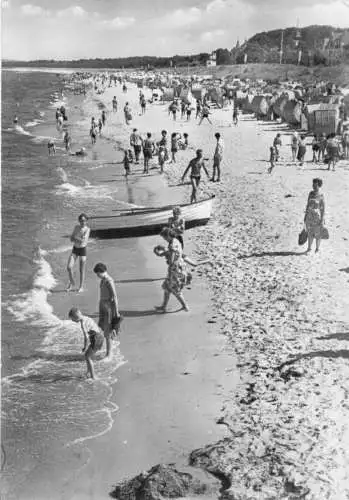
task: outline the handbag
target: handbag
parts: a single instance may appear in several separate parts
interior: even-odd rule
[[[321,239],[325,239],[325,240],[329,239],[329,232],[327,228],[323,226],[322,227],[320,233],[320,237]]]
[[[308,238],[308,233],[304,227],[303,229],[299,234],[298,239],[298,243],[300,246],[305,244],[307,242]]]

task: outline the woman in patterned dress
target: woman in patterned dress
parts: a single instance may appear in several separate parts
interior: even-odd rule
[[[183,259],[182,247],[173,230],[166,227],[162,229],[160,234],[168,243],[168,248],[166,251],[162,246],[155,247],[154,251],[159,256],[164,256],[166,259],[168,267],[168,271],[167,276],[162,286],[164,293],[163,301],[162,305],[156,308],[162,312],[166,312],[167,307],[171,294],[173,294],[181,304],[183,310],[189,311],[189,309],[182,294],[182,290],[186,284],[187,280],[187,274],[186,265]]]
[[[316,243],[315,253],[319,251],[320,242],[321,238],[321,233],[324,223],[325,206],[324,197],[322,193],[320,193],[320,189],[323,183],[321,179],[317,178],[313,178],[313,190],[309,194],[306,208],[305,213],[304,221],[308,235],[308,247],[307,252],[310,252],[315,237]]]

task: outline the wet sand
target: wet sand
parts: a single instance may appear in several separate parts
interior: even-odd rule
[[[61,272],[59,287],[63,293],[53,294],[51,301],[58,316],[65,317],[73,303],[89,315],[97,317],[99,282],[92,271],[96,261],[106,262],[109,272],[116,280],[120,310],[124,318],[120,339],[120,350],[126,362],[118,371],[118,381],[115,385],[111,401],[120,408],[114,415],[113,428],[101,437],[85,442],[91,451],[91,461],[65,489],[65,494],[74,499],[98,499],[106,497],[117,481],[133,475],[159,462],[186,464],[188,453],[193,449],[226,436],[225,427],[216,423],[226,394],[233,390],[239,379],[233,356],[223,337],[218,334],[211,311],[211,295],[203,279],[195,272],[192,286],[184,291],[190,307],[190,312],[179,311],[177,300],[171,297],[168,314],[160,314],[153,308],[162,302],[161,284],[166,274],[165,262],[153,254],[153,247],[161,242],[158,236],[110,240],[96,240],[89,246],[85,292],[81,294],[63,292],[67,277]],[[116,148],[123,139],[127,144],[131,127],[118,128],[118,136],[113,136],[119,116],[111,118],[105,131],[109,138],[102,137],[93,148],[94,159],[100,163],[100,168],[86,171],[86,180],[97,185],[115,181],[118,200],[149,206],[180,202],[189,195],[186,186],[169,187],[165,176],[159,175],[157,169],[152,169],[150,177],[142,176],[142,166],[131,165],[132,173],[127,184],[123,176],[123,165],[116,163],[122,160]],[[156,104],[144,120],[150,126],[142,131],[153,130],[157,137],[163,126],[169,128],[167,111]],[[188,232],[185,238],[187,254],[193,255],[195,247]],[[159,125],[159,115],[164,123]],[[95,365],[98,377],[98,361]]]

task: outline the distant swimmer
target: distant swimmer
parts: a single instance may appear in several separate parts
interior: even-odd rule
[[[87,156],[87,153],[84,147],[82,147],[82,148],[74,153],[70,153],[71,156],[80,156],[82,157]]]
[[[16,115],[13,120],[13,123],[16,125],[18,125],[18,118]]]
[[[48,146],[49,156],[54,155],[55,155],[56,152],[55,145],[54,141],[50,139],[48,142]]]

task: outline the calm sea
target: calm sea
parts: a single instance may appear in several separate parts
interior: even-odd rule
[[[82,213],[87,198],[90,209],[99,206],[101,199],[108,198],[107,187],[92,187],[84,177],[86,162],[81,163],[61,153],[61,140],[57,141],[59,154],[54,158],[48,158],[47,147],[48,138],[62,139],[55,125],[55,109],[64,103],[70,123],[74,124],[74,136],[80,146],[85,145],[92,106],[89,95],[85,98],[61,92],[63,87],[62,76],[54,73],[18,71],[3,71],[2,76],[2,415],[2,473],[1,498],[14,499],[69,498],[64,493],[64,485],[68,484],[89,459],[88,440],[108,430],[112,424],[112,415],[117,409],[110,401],[111,387],[116,378],[116,370],[122,361],[118,348],[114,352],[115,361],[100,369],[98,382],[91,384],[82,379],[81,348],[81,337],[72,323],[56,317],[47,299],[56,282],[54,268],[65,269],[71,245],[62,243],[62,234],[70,234],[72,227],[72,214]],[[73,176],[68,174],[72,161],[76,162]],[[17,126],[12,123],[15,115],[20,119]],[[59,496],[55,488],[58,480],[60,487]]]

